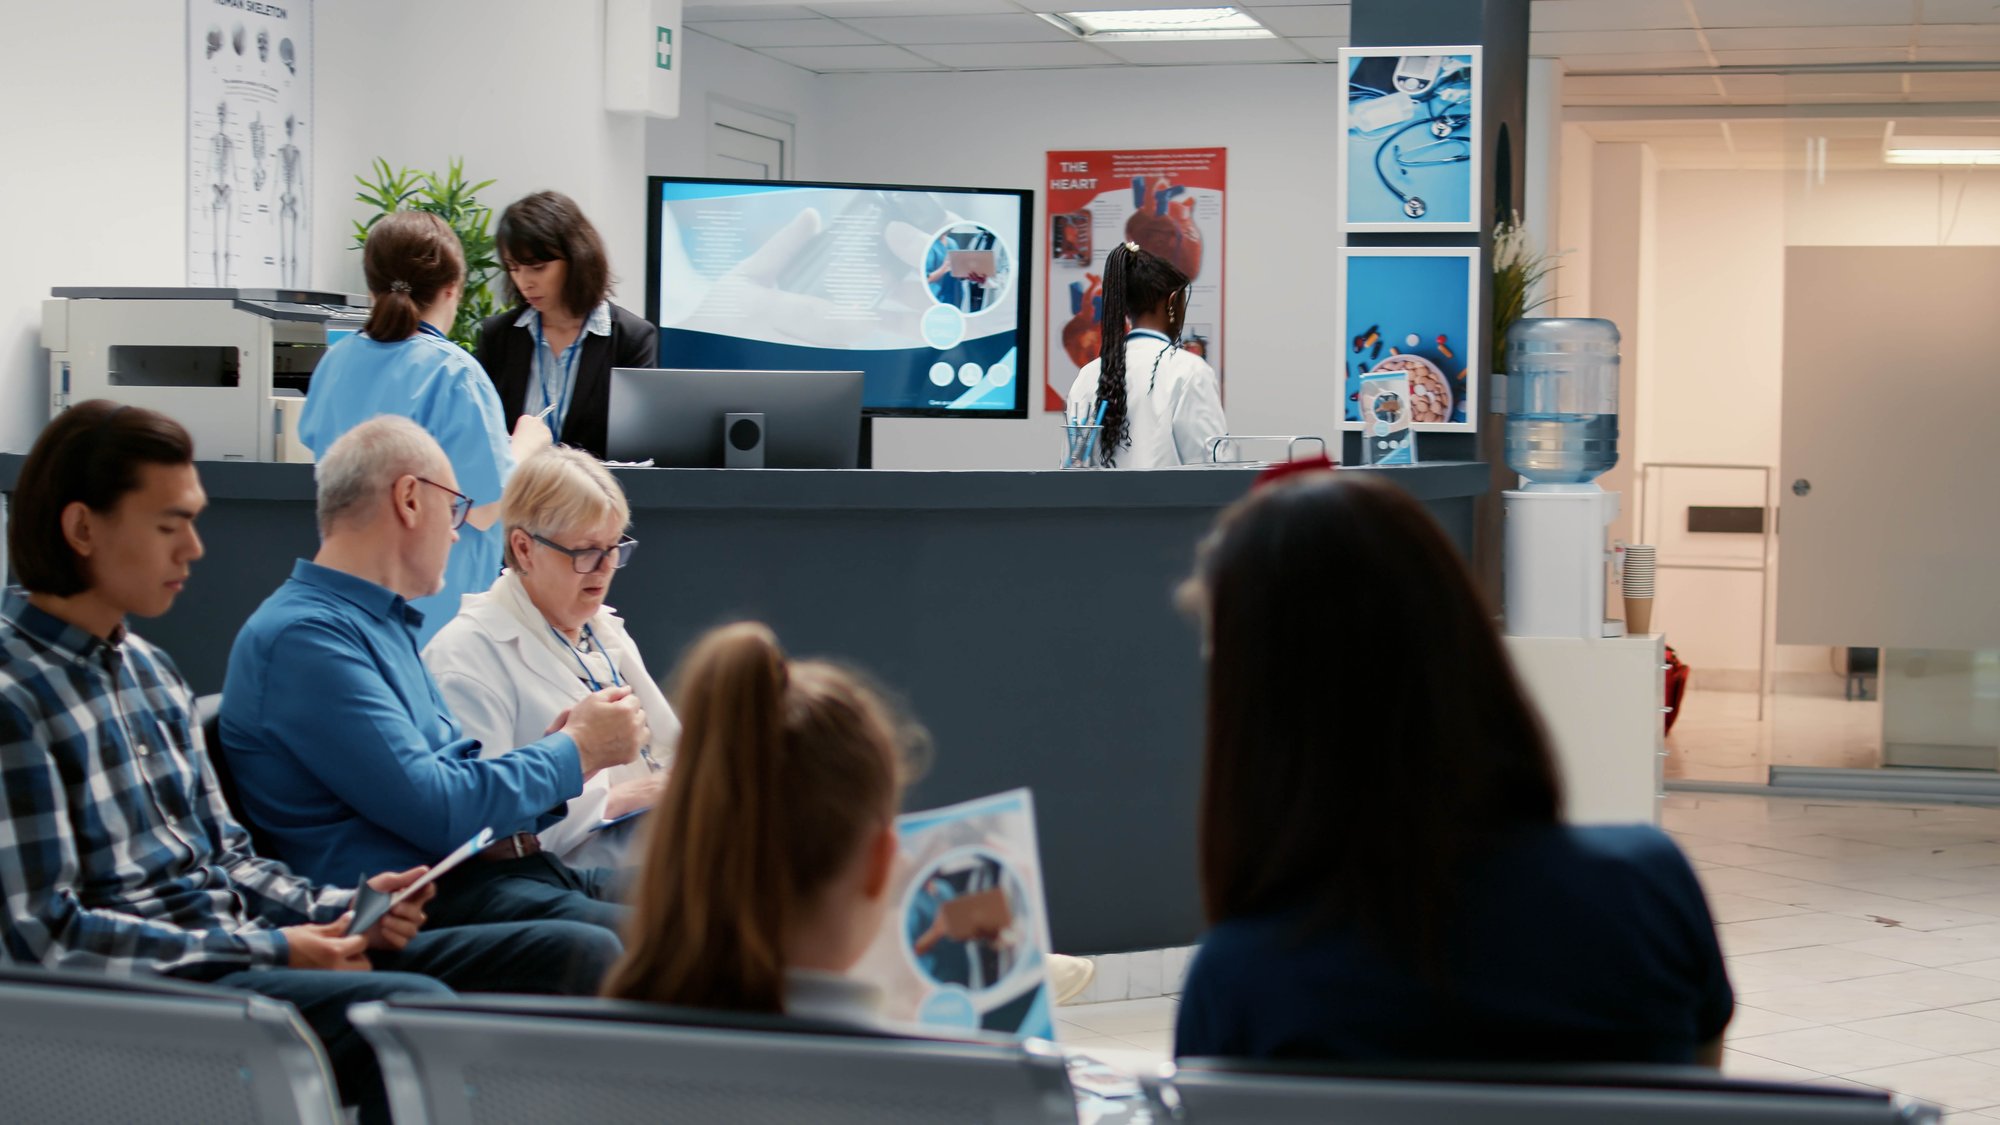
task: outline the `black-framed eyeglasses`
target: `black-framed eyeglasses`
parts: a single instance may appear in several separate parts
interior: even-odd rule
[[[454,497],[451,508],[452,526],[454,530],[462,527],[474,505],[473,499],[465,494],[431,480],[420,476],[415,479],[449,493]]]
[[[570,557],[575,572],[585,574],[596,572],[607,555],[611,556],[614,569],[621,569],[627,566],[638,544],[637,540],[629,536],[622,538],[614,548],[566,548],[538,534],[529,533],[532,540],[557,552]]]

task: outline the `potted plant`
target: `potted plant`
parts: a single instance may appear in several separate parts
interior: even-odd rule
[[[1518,215],[1515,214],[1495,227],[1493,247],[1493,289],[1491,353],[1491,371],[1504,377],[1506,333],[1513,323],[1554,300],[1553,294],[1536,294],[1542,282],[1559,267],[1555,262],[1556,255],[1543,254],[1533,244]],[[1496,389],[1504,384],[1496,380]]]
[[[355,199],[375,209],[365,221],[355,221],[355,247],[363,246],[370,230],[384,215],[403,210],[426,211],[440,216],[460,238],[466,265],[466,277],[457,316],[446,335],[470,352],[475,345],[480,322],[501,310],[491,284],[499,273],[495,242],[491,232],[492,210],[478,201],[478,193],[492,186],[495,180],[467,183],[461,159],[452,159],[445,175],[406,168],[392,170],[387,161],[378,157],[372,164],[374,178],[354,177],[362,189]]]

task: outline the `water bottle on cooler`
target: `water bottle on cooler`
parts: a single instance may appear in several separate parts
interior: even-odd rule
[[[1507,400],[1505,455],[1508,466],[1531,482],[1529,486],[1587,484],[1617,464],[1619,357],[1620,332],[1610,320],[1587,318],[1522,318],[1508,328],[1505,345]]]

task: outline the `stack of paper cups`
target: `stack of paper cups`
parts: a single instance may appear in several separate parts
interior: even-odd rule
[[[1652,545],[1628,545],[1625,549],[1625,557],[1622,582],[1627,635],[1636,635],[1650,633],[1656,578],[1656,547]]]

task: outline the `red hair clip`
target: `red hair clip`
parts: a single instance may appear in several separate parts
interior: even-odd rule
[[[1316,456],[1273,464],[1259,473],[1252,487],[1254,491],[1280,480],[1303,473],[1322,470],[1329,471],[1337,469],[1338,465],[1323,453]]]

